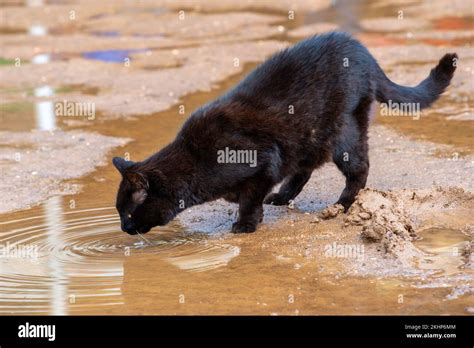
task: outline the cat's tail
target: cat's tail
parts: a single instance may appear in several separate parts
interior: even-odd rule
[[[454,74],[458,57],[456,53],[448,53],[441,58],[437,66],[432,69],[428,77],[414,87],[409,87],[401,86],[389,80],[381,68],[377,66],[379,70],[377,79],[376,96],[377,101],[384,103],[390,103],[394,104],[405,103],[417,103],[421,109],[427,107],[437,100],[448,86]]]

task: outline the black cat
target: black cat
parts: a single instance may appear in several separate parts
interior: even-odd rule
[[[276,54],[258,67],[234,88],[216,100],[196,110],[186,122],[173,142],[144,161],[133,163],[117,157],[112,161],[122,175],[116,203],[124,231],[131,234],[148,232],[154,226],[166,224],[185,208],[220,198],[239,204],[239,216],[232,228],[232,232],[253,232],[263,217],[263,204],[285,205],[299,194],[315,169],[332,159],[346,178],[346,185],[338,201],[347,210],[354,200],[359,190],[365,186],[369,168],[367,136],[370,106],[374,100],[392,105],[403,103],[414,103],[420,108],[427,107],[436,100],[449,84],[456,67],[457,54],[446,54],[425,80],[415,87],[402,87],[390,81],[365,47],[345,33],[329,33],[310,38]],[[270,193],[273,187],[283,180],[279,193]]]

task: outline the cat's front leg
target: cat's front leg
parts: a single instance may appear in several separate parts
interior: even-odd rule
[[[247,206],[242,207],[241,205],[239,208],[239,214],[238,219],[232,226],[232,233],[250,233],[256,231],[258,225],[263,219],[263,207],[261,204],[259,207]]]
[[[258,180],[254,180],[245,184],[239,196],[239,212],[237,221],[232,225],[232,233],[250,233],[255,231],[258,225],[263,219],[263,200],[273,186],[268,178],[263,177]]]

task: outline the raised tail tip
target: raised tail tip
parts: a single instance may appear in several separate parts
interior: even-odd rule
[[[443,78],[449,80],[451,79],[457,66],[458,60],[459,59],[457,54],[455,53],[446,53],[440,60],[438,64],[435,68],[434,71],[436,75],[436,77],[441,78]]]

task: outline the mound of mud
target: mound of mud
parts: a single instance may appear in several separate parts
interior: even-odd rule
[[[365,243],[381,245],[378,249],[403,261],[409,261],[414,256],[419,256],[423,253],[412,243],[419,238],[417,230],[433,226],[451,225],[457,223],[459,229],[471,230],[462,222],[474,208],[474,195],[459,188],[443,188],[415,190],[382,191],[368,188],[361,191],[345,218],[345,226],[361,226],[360,236]],[[470,260],[471,248],[466,247],[462,252],[465,256],[466,260]],[[465,233],[472,237],[472,233]]]
[[[397,255],[404,252],[416,253],[416,251],[411,243],[416,237],[414,226],[414,221],[404,207],[402,199],[396,194],[392,192],[386,192],[370,189],[366,189],[358,195],[356,202],[351,207],[345,220],[348,224],[353,225],[362,226],[361,235],[364,241],[371,242],[377,242],[381,244],[385,252]]]

